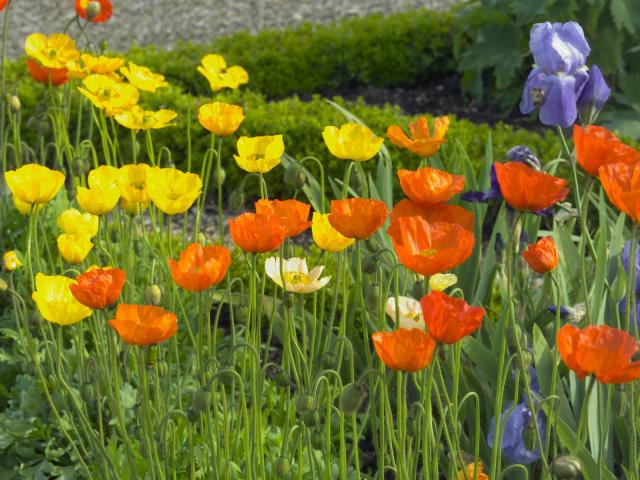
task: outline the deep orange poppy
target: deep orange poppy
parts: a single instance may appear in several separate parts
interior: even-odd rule
[[[432,275],[450,270],[461,264],[471,256],[474,245],[474,236],[473,232],[457,224],[439,221],[431,223],[421,216],[403,216],[394,220],[388,230],[395,250],[401,263],[412,271],[422,275]]]
[[[441,292],[434,290],[420,299],[424,318],[430,334],[436,341],[446,344],[451,344],[456,342],[476,331],[482,325],[486,312],[482,307],[469,306],[463,299],[453,298]]]
[[[28,58],[27,61],[27,67],[32,77],[36,82],[48,85],[50,82],[52,86],[58,86],[68,82],[68,72],[66,68],[62,68],[58,69],[43,67],[35,60]]]
[[[344,200],[337,200],[331,201],[331,212],[328,218],[331,225],[344,236],[349,238],[366,239],[372,236],[384,223],[389,213],[388,207],[382,200],[358,198],[351,198]]]
[[[640,361],[630,362],[631,358],[638,352],[638,343],[632,335],[624,331],[604,325],[590,325],[581,330],[573,325],[565,325],[559,331],[557,337],[558,350],[565,364],[581,379],[593,374],[602,384],[617,384],[626,383],[640,378]]]
[[[640,152],[637,150],[621,142],[612,132],[601,126],[590,125],[585,128],[575,124],[573,132],[573,136],[576,153],[576,158],[578,162],[586,172],[593,176],[598,176],[598,171],[601,166],[616,163],[634,163],[640,161]]]
[[[540,274],[545,274],[555,269],[558,264],[558,254],[555,242],[551,236],[543,237],[535,243],[528,245],[527,250],[523,251],[522,255],[529,266],[536,272]]]
[[[178,328],[176,315],[160,307],[148,305],[147,306],[124,304],[119,304],[116,311],[116,317],[108,322],[111,327],[116,331],[125,343],[142,346],[156,344],[164,341],[170,338],[176,333]]]
[[[280,247],[286,237],[287,229],[276,215],[272,213],[267,214],[249,213],[245,213],[237,217],[228,220],[232,241],[240,248],[248,252],[261,253],[272,251]]]
[[[465,181],[464,176],[454,175],[442,170],[431,168],[421,168],[415,171],[405,170],[398,170],[398,176],[402,190],[411,200],[422,205],[429,206],[446,202],[463,190]]]
[[[566,180],[539,171],[521,162],[513,162],[501,163],[495,162],[494,164],[497,178],[503,198],[513,209],[537,212],[545,209],[565,199],[569,192]]]
[[[390,224],[389,235],[394,227],[395,220],[402,217],[420,216],[430,223],[441,222],[454,223],[469,231],[473,232],[474,228],[474,213],[458,206],[452,205],[441,204],[425,207],[404,198],[394,206],[390,216]]]
[[[310,205],[293,199],[285,200],[268,200],[262,199],[255,203],[256,214],[266,214],[271,213],[278,217],[287,230],[287,237],[293,237],[299,235],[311,226],[311,222],[309,218],[311,207]]]
[[[434,118],[434,130],[433,137],[430,133],[428,123],[426,117],[422,117],[409,124],[409,128],[412,138],[409,138],[402,129],[402,128],[396,125],[390,126],[387,131],[387,137],[393,144],[406,149],[421,157],[429,157],[435,155],[439,150],[441,145],[447,141],[444,137],[449,127],[449,118],[445,116]]]
[[[397,371],[411,372],[415,372],[425,368],[430,364],[436,344],[432,337],[427,333],[418,328],[410,329],[401,329],[390,332],[377,332],[372,335],[373,343],[378,356],[387,367]]]
[[[76,11],[79,16],[84,19],[87,19],[87,9],[92,1],[96,1],[100,4],[100,9],[98,14],[90,20],[93,23],[98,23],[105,22],[111,18],[112,14],[112,4],[110,0],[76,0],[75,5]]]
[[[10,0],[0,0],[0,11],[1,11],[8,5],[8,1]]]
[[[632,164],[621,163],[605,165],[599,168],[599,177],[602,185],[609,199],[614,206],[627,215],[635,221],[640,223],[640,162]]]
[[[191,243],[186,249],[181,252],[179,260],[169,259],[168,261],[171,274],[176,284],[185,289],[194,292],[202,291],[221,282],[224,277],[231,262],[231,255],[228,249],[222,246],[210,246],[204,247],[198,243]]]
[[[80,275],[76,278],[77,284],[70,284],[69,289],[78,302],[92,309],[103,309],[113,304],[117,301],[125,282],[126,274],[124,270],[117,268],[96,268],[88,271]]]

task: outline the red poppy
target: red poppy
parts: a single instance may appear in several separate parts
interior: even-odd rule
[[[436,341],[446,344],[451,344],[456,342],[476,331],[482,324],[486,313],[483,308],[471,306],[462,299],[454,298],[450,297],[439,291],[433,291],[421,298],[421,304],[424,318],[430,334]]]
[[[528,245],[527,250],[522,252],[523,257],[529,266],[536,272],[540,274],[545,274],[555,269],[558,263],[558,255],[555,243],[551,236],[547,236],[537,241],[536,243]]]
[[[89,6],[92,2],[96,2],[100,6],[99,13],[89,20],[93,23],[98,23],[105,22],[111,18],[112,14],[112,4],[110,0],[76,0],[75,5],[76,11],[79,16],[84,19],[88,18],[87,14],[87,10]]]
[[[177,331],[177,319],[174,313],[167,311],[160,307],[149,305],[145,306],[125,304],[119,304],[116,311],[116,318],[108,322],[111,327],[116,331],[125,343],[142,346],[160,343],[172,337]]]
[[[630,362],[631,358],[638,352],[638,343],[632,335],[624,331],[604,325],[590,325],[581,330],[572,325],[565,325],[559,331],[557,337],[558,350],[565,364],[581,379],[592,374],[603,384],[617,384],[626,383],[640,378],[640,361]]]
[[[273,214],[245,213],[237,217],[228,220],[232,241],[240,248],[248,252],[261,253],[272,251],[280,247],[286,237],[287,231],[286,226],[281,223],[279,218]]]
[[[265,214],[272,213],[279,218],[281,222],[287,229],[287,237],[293,237],[299,235],[310,227],[312,222],[308,220],[311,207],[310,205],[293,199],[281,201],[277,200],[270,201],[262,199],[255,203],[255,209],[257,214]]]
[[[8,4],[9,0],[0,0],[0,11],[4,10],[4,9]]]
[[[454,175],[442,170],[431,168],[421,168],[415,171],[405,170],[399,170],[397,172],[402,190],[411,200],[422,205],[427,206],[438,204],[446,202],[464,189],[464,176]]]
[[[346,200],[335,200],[331,202],[331,212],[328,218],[331,225],[344,236],[349,238],[366,239],[372,236],[384,223],[389,213],[388,206],[382,201],[373,199],[355,198],[351,198]]]
[[[58,86],[68,82],[68,72],[66,68],[54,69],[41,66],[37,61],[29,58],[27,61],[27,67],[32,77],[36,82],[48,85],[50,82],[52,86]]]
[[[204,247],[198,243],[192,243],[181,253],[178,261],[171,259],[168,261],[171,274],[176,284],[185,289],[194,292],[198,292],[206,289],[221,282],[224,277],[231,262],[231,255],[228,249],[222,246],[210,246]]]
[[[401,263],[412,271],[422,275],[431,275],[444,272],[456,267],[465,261],[471,256],[474,245],[474,233],[454,223],[442,222],[430,223],[421,216],[407,216],[398,218],[393,222],[388,230],[395,250]]]
[[[411,329],[401,329],[390,332],[376,332],[372,336],[375,349],[379,358],[387,367],[397,371],[411,372],[415,372],[425,368],[430,364],[436,344],[429,334],[417,328]]]
[[[494,164],[497,178],[503,198],[513,209],[537,212],[545,209],[565,199],[569,192],[566,181],[562,179],[539,171],[521,162],[513,162],[501,163],[495,162]]]
[[[599,168],[599,177],[602,185],[609,199],[614,206],[637,222],[640,222],[640,161],[639,163],[629,164],[621,163],[605,165]]]
[[[395,145],[404,148],[421,157],[429,157],[435,155],[439,150],[441,145],[447,141],[444,137],[449,127],[449,118],[445,116],[434,118],[434,129],[433,136],[430,135],[428,123],[426,117],[422,117],[409,124],[409,128],[412,138],[409,138],[402,129],[402,128],[396,125],[390,126],[387,131],[387,138]]]
[[[623,143],[611,132],[605,128],[600,126],[590,125],[585,128],[575,124],[573,132],[573,136],[576,153],[576,158],[578,162],[586,172],[593,176],[597,176],[599,168],[604,165],[616,163],[634,163],[640,161],[640,152],[637,150]]]
[[[115,303],[118,299],[126,279],[126,274],[124,270],[117,268],[98,268],[87,271],[76,278],[78,284],[71,284],[69,287],[72,294],[79,302],[88,307],[94,309],[103,309]]]
[[[420,216],[430,223],[441,222],[454,223],[469,231],[473,232],[474,228],[474,213],[458,206],[452,205],[441,204],[425,207],[404,198],[394,206],[390,216],[390,227],[389,232],[390,234],[396,219],[403,217]]]

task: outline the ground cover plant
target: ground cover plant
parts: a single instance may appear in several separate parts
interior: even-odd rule
[[[101,55],[90,42],[91,23],[110,21],[110,1],[77,1],[75,23],[50,36],[34,33],[25,40],[24,80],[43,106],[38,124],[23,112],[20,95],[5,94],[5,57],[1,74],[0,158],[3,169],[0,220],[3,271],[0,280],[0,472],[3,478],[206,478],[591,479],[640,478],[639,444],[638,275],[640,256],[638,244],[640,153],[596,122],[611,92],[598,67],[589,63],[590,42],[577,22],[532,24],[529,44],[536,63],[523,83],[521,111],[558,130],[557,149],[515,144],[498,154],[491,134],[472,142],[458,137],[448,116],[414,118],[408,123],[369,124],[364,106],[351,112],[344,103],[327,102],[316,132],[319,151],[293,155],[276,118],[250,124],[252,112],[237,93],[251,83],[251,73],[212,50],[191,66],[210,85],[210,97],[162,96],[172,88],[163,73],[121,57]],[[0,0],[5,36],[21,2]],[[169,135],[182,136],[183,147],[173,150],[162,143]],[[179,98],[185,103],[174,106],[163,98]]]

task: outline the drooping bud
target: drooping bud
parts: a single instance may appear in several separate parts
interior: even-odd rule
[[[306,174],[302,166],[298,162],[291,163],[286,169],[284,176],[284,180],[286,184],[294,188],[299,189],[305,185],[306,181]]]
[[[573,480],[579,478],[582,471],[582,466],[579,460],[573,456],[568,455],[559,457],[551,464],[551,471],[559,480]]]
[[[236,380],[236,375],[235,375],[233,366],[228,366],[219,372],[217,376],[220,382],[224,385],[228,387],[232,386],[234,381]]]
[[[538,427],[537,422],[533,415],[527,410],[528,417],[529,417],[523,432],[523,440],[525,448],[530,451],[534,451],[536,448],[536,430]]]
[[[275,475],[279,477],[284,477],[288,475],[290,471],[290,464],[289,460],[285,457],[279,457],[275,462],[273,467]]]
[[[192,400],[192,408],[194,413],[198,414],[202,412],[206,411],[210,408],[212,400],[212,396],[210,388],[204,387],[196,392]]]
[[[82,385],[81,390],[81,394],[82,398],[85,402],[89,402],[94,400],[95,398],[95,391],[94,387],[92,383],[87,382]]]
[[[245,193],[239,189],[235,189],[231,194],[228,201],[230,210],[234,212],[239,212],[244,208],[246,197]]]
[[[334,352],[328,351],[329,352],[324,352],[321,358],[321,362],[322,368],[327,370],[334,369],[336,366],[337,361],[337,357],[335,353]]]
[[[279,366],[275,366],[272,376],[277,386],[284,388],[290,387],[292,382],[291,377],[286,371]]]
[[[9,105],[12,112],[16,113],[20,111],[21,109],[21,102],[19,97],[15,95],[12,95],[9,100]]]
[[[379,263],[378,255],[374,254],[372,255],[368,255],[364,257],[361,264],[362,272],[366,274],[371,274],[375,273],[378,267]]]
[[[302,417],[313,410],[315,404],[314,397],[306,392],[300,396],[296,404],[296,409],[298,416]]]
[[[162,292],[160,288],[157,284],[146,286],[145,291],[145,298],[148,303],[157,306],[161,303],[162,297]]]
[[[101,6],[100,2],[96,1],[90,1],[86,9],[86,16],[88,20],[92,20],[98,16],[101,12],[102,7]]]
[[[311,439],[310,439],[312,447],[317,450],[323,450],[325,446],[325,436],[324,432],[320,430],[315,430],[311,435]]]
[[[320,416],[317,410],[313,409],[305,414],[302,418],[303,423],[309,428],[313,428],[314,427],[320,423]]]
[[[346,385],[339,400],[339,409],[346,415],[354,415],[358,413],[362,407],[368,395],[365,385],[357,382]]]

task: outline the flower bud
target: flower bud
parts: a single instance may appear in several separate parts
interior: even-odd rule
[[[219,173],[218,175],[218,170],[216,169],[213,174],[214,185],[217,186],[218,184],[223,185],[225,181],[226,177],[226,171],[222,168],[219,169]]]
[[[286,292],[283,297],[282,301],[285,308],[289,309],[293,307],[294,306],[295,298],[293,294],[289,292]]]
[[[576,457],[568,455],[564,455],[557,458],[551,465],[551,471],[558,479],[565,480],[573,480],[579,478],[582,471],[582,467],[580,461]]]
[[[510,346],[515,346],[519,340],[521,344],[522,332],[520,326],[516,324],[517,325],[508,325],[506,333],[507,337],[507,341]]]
[[[210,408],[212,400],[212,396],[210,388],[204,387],[196,392],[192,400],[192,408],[194,413],[198,414],[202,412],[206,411]]]
[[[145,298],[148,303],[157,306],[161,303],[162,297],[162,292],[160,288],[156,283],[145,288]]]
[[[0,278],[0,292],[4,292],[4,291],[8,290],[8,285],[4,279]]]
[[[100,2],[96,1],[90,1],[86,9],[86,15],[88,20],[92,20],[98,16],[101,12],[101,6]]]
[[[529,413],[529,418],[526,424],[525,428],[523,432],[523,439],[526,450],[533,451],[536,449],[536,430],[538,426],[533,414]]]
[[[11,110],[15,113],[19,112],[21,109],[21,102],[18,96],[14,95],[12,95],[9,100],[9,105]]]
[[[346,385],[339,400],[339,409],[346,415],[354,415],[358,413],[362,407],[368,395],[366,387],[362,384],[357,382]]]
[[[94,387],[92,383],[87,382],[82,385],[81,390],[81,396],[84,401],[87,402],[93,401],[95,398],[95,391]]]
[[[378,256],[375,254],[371,255],[366,255],[361,264],[362,272],[366,274],[374,274],[378,268],[379,262]]]
[[[317,410],[316,411],[315,409],[310,411],[303,415],[302,420],[305,425],[309,428],[312,428],[316,426],[320,423],[320,416]]]
[[[290,470],[290,464],[289,460],[285,457],[279,457],[275,462],[273,467],[275,475],[278,477],[284,477],[289,474]]]
[[[323,450],[325,446],[325,436],[324,432],[320,430],[315,430],[311,435],[310,442],[311,440],[311,445],[314,449],[319,450]]]
[[[291,163],[286,169],[284,176],[284,180],[287,185],[297,189],[301,188],[305,185],[306,181],[306,174],[302,166],[298,162]]]
[[[228,201],[229,207],[231,211],[236,212],[241,211],[244,207],[246,199],[245,193],[239,189],[235,189],[231,194]]]
[[[306,392],[300,396],[296,404],[296,409],[298,416],[302,417],[313,410],[315,404],[314,397]]]
[[[286,371],[279,366],[275,366],[273,371],[272,376],[277,386],[284,388],[290,387],[292,382],[291,377]]]
[[[324,352],[321,358],[321,362],[322,368],[327,370],[334,369],[335,369],[337,361],[337,356],[334,352],[328,351],[330,352]]]
[[[232,386],[236,379],[236,375],[235,375],[233,366],[227,366],[227,367],[219,371],[217,377],[222,384],[228,387]]]
[[[30,313],[28,318],[29,322],[29,324],[34,326],[38,326],[42,324],[44,320],[39,311],[35,310]]]

